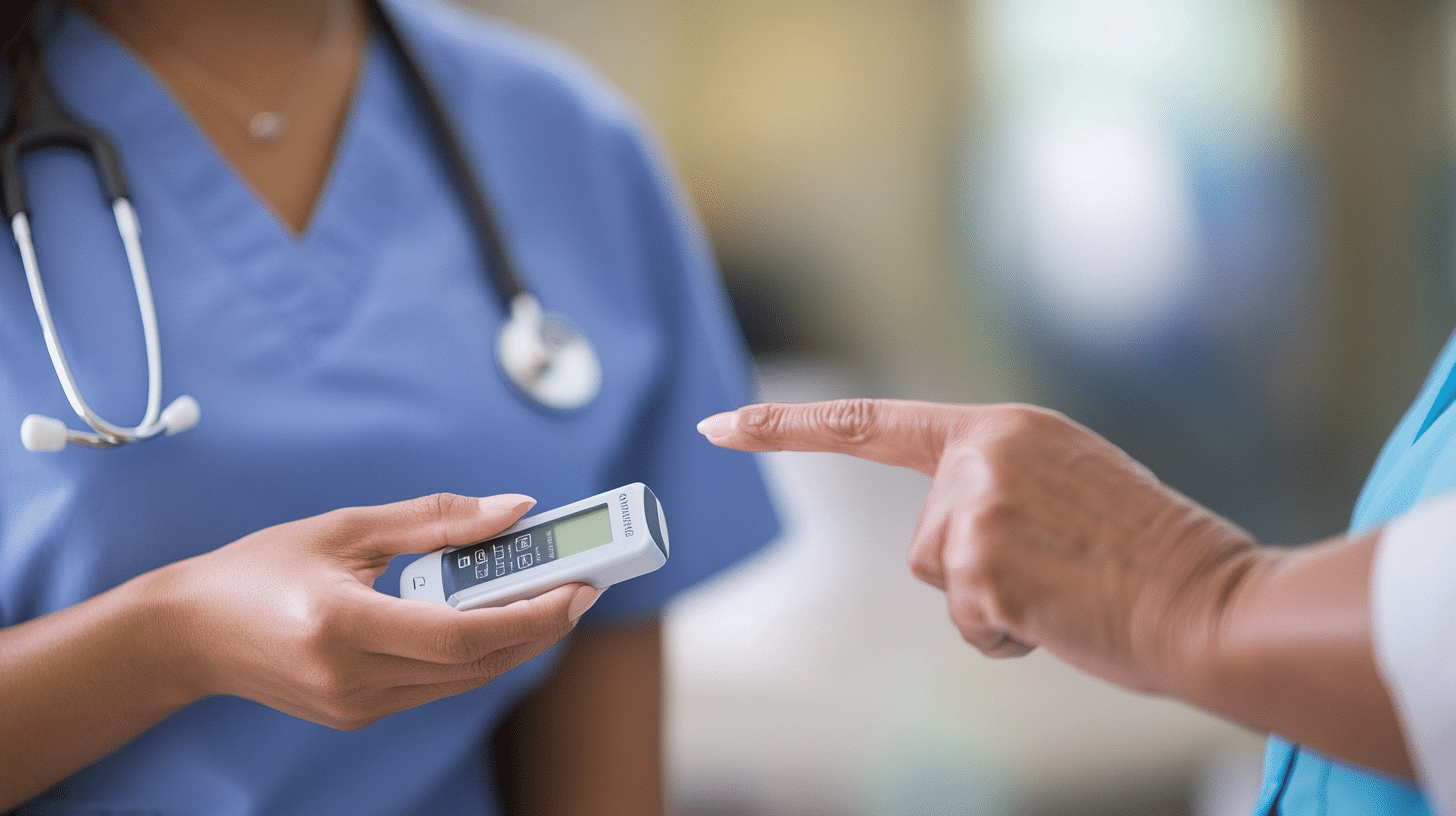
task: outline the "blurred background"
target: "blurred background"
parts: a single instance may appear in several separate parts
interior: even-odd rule
[[[633,99],[657,132],[710,233],[768,400],[805,400],[866,395],[961,401],[1031,401],[1059,408],[1123,446],[1174,486],[1274,543],[1307,542],[1342,531],[1364,474],[1456,319],[1451,288],[1451,3],[1419,0],[476,0],[483,10],[566,43]],[[910,578],[903,556],[927,482],[915,474],[809,454],[765,457],[787,531],[766,553],[681,600],[670,615],[669,779],[675,816],[882,816],[973,813],[994,816],[1243,816],[1256,797],[1261,739],[1196,712],[1081,677],[1041,655],[1007,663],[984,660],[958,639],[936,594]]]

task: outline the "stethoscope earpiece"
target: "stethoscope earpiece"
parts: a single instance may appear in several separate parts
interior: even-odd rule
[[[177,434],[190,429],[200,421],[200,407],[197,401],[189,395],[182,395],[173,400],[162,412],[159,421],[165,435],[169,436]]]
[[[156,421],[129,430],[125,436],[83,432],[70,430],[61,420],[38,414],[30,414],[22,421],[21,438],[24,448],[34,452],[52,452],[62,450],[70,443],[91,447],[112,447],[129,442],[141,441],[163,434],[170,436],[191,429],[200,420],[200,406],[194,398],[188,395],[182,395],[172,401],[162,412]]]
[[[27,450],[35,452],[50,452],[62,450],[67,444],[68,429],[62,421],[54,418],[37,414],[30,414],[24,418],[21,428],[22,443]]]
[[[127,192],[119,155],[104,134],[69,113],[46,81],[38,84],[29,116],[15,119],[0,148],[0,200],[15,237],[51,361],[71,407],[94,432],[70,430],[59,419],[33,414],[26,417],[21,428],[22,443],[31,451],[59,451],[69,443],[92,447],[110,447],[185,431],[196,425],[201,414],[197,401],[182,395],[162,409],[161,356],[155,308],[141,245],[138,221]],[[31,232],[20,160],[26,151],[57,145],[71,146],[90,155],[111,205],[128,261],[140,311],[148,369],[147,405],[141,422],[132,428],[110,424],[86,404],[63,352],[42,283]],[[367,3],[375,20],[400,56],[402,66],[419,90],[427,115],[437,129],[446,158],[486,253],[488,274],[511,312],[497,339],[497,359],[504,374],[521,394],[548,409],[567,412],[590,403],[601,390],[602,368],[590,341],[563,315],[544,311],[516,274],[475,169],[429,77],[379,0]]]

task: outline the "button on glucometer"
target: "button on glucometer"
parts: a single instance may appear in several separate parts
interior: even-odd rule
[[[668,558],[661,518],[649,519],[638,506],[655,498],[642,485],[631,485],[520,520],[515,527],[488,540],[469,545],[465,552],[451,552],[443,563],[449,566],[452,555],[461,565],[461,570],[444,570],[440,579],[452,589],[449,595],[436,590],[433,577],[412,591],[463,610],[503,604],[522,597],[532,597],[564,583],[581,582],[601,587],[660,568]],[[416,561],[420,572],[428,571],[431,562]],[[410,591],[410,578],[402,580],[402,590]],[[627,531],[635,531],[636,536],[628,540]],[[440,560],[431,564],[439,571]]]

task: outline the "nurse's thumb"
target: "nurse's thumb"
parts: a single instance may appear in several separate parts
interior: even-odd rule
[[[499,494],[480,498],[478,504],[482,520],[487,524],[496,525],[501,529],[509,526],[536,505],[536,499],[519,494]]]
[[[374,507],[353,508],[342,512],[359,514],[351,520],[351,529],[364,531],[362,547],[386,555],[429,552],[448,547],[463,546],[476,543],[509,527],[535,504],[535,499],[519,494],[504,494],[477,498],[442,493]]]

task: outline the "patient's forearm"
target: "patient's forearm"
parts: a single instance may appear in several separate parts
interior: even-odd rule
[[[1266,549],[1229,598],[1207,654],[1189,654],[1186,675],[1173,683],[1172,690],[1198,706],[1259,731],[1274,733],[1333,757],[1362,765],[1409,780],[1415,776],[1393,702],[1378,672],[1373,649],[1369,586],[1378,533],[1355,539],[1340,539],[1285,552]]]

